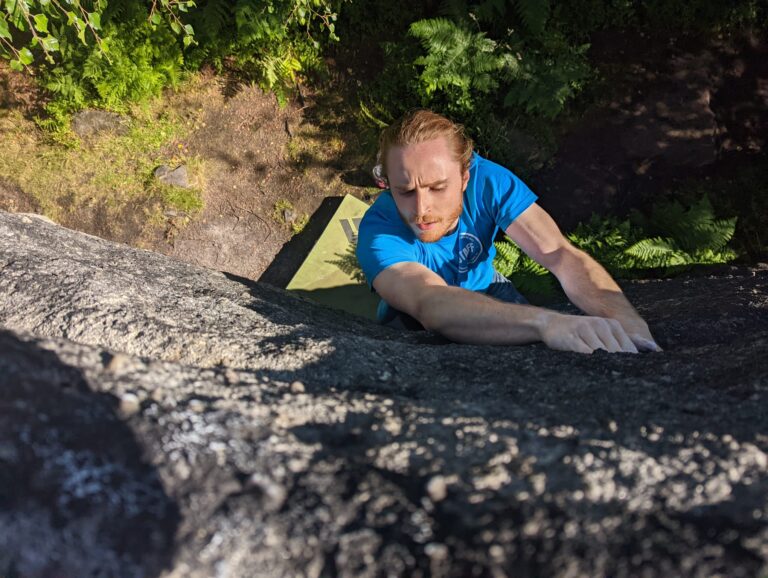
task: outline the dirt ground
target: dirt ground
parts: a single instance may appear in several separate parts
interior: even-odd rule
[[[188,226],[178,225],[183,218],[170,217],[166,231],[150,248],[189,262],[258,280],[284,245],[317,209],[325,198],[351,194],[365,199],[372,190],[373,180],[368,187],[348,183],[369,164],[352,117],[344,116],[340,103],[306,96],[303,104],[294,101],[281,108],[273,96],[251,86],[229,87],[225,80],[211,76],[210,83],[204,92],[191,95],[190,107],[201,106],[200,125],[183,144],[190,154],[203,159],[205,170],[204,209]]]
[[[168,140],[162,154],[171,158],[178,151],[199,165],[203,210],[192,213],[166,208],[159,223],[147,224],[152,198],[141,204],[127,204],[124,212],[111,211],[109,218],[116,222],[105,222],[106,208],[95,202],[74,208],[65,194],[55,201],[62,207],[60,222],[65,226],[169,255],[189,262],[251,279],[259,279],[286,243],[297,235],[326,198],[351,194],[366,200],[377,190],[369,173],[373,163],[370,135],[361,134],[353,117],[340,98],[305,93],[300,99],[281,107],[273,96],[254,86],[231,82],[225,77],[203,72],[192,88],[169,94],[166,99],[175,112],[192,126],[184,138]],[[27,119],[41,113],[44,100],[33,83],[0,65],[0,109],[21,111]],[[0,176],[0,209],[15,212],[45,212],[38,202],[15,182],[12,175]],[[306,255],[299,253],[282,257],[282,267],[298,266]]]

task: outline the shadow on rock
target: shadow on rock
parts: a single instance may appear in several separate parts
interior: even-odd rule
[[[61,362],[55,354],[18,339],[8,332],[0,331],[0,519],[0,575],[30,578],[57,576],[149,577],[158,575],[170,565],[175,531],[179,521],[178,509],[164,491],[155,469],[143,461],[141,449],[129,427],[116,415],[114,397],[94,393],[80,371]]]

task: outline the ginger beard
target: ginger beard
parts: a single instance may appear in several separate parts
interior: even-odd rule
[[[459,203],[458,207],[446,216],[442,217],[435,217],[429,214],[420,217],[415,215],[408,217],[401,212],[398,207],[398,213],[405,224],[409,226],[414,233],[421,242],[430,243],[437,242],[445,236],[453,232],[463,211],[463,203]],[[420,225],[424,226],[429,225],[429,228],[425,229],[419,228]]]

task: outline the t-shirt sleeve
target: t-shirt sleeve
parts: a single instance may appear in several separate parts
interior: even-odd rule
[[[396,234],[398,227],[397,223],[389,223],[386,218],[372,207],[365,215],[359,227],[357,248],[356,253],[361,267],[370,286],[381,271],[399,262],[417,262],[415,247],[413,243]]]
[[[537,197],[526,184],[513,173],[499,165],[485,161],[493,167],[488,176],[490,186],[486,187],[484,192],[486,205],[491,207],[492,217],[499,228],[505,231],[516,218],[536,201]]]

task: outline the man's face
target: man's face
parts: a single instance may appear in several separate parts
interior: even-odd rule
[[[437,241],[455,229],[462,211],[462,199],[469,177],[469,171],[463,171],[459,161],[455,160],[445,137],[410,145],[393,147],[389,150],[387,158],[388,178],[393,198],[402,219],[413,231],[419,240],[428,243]]]

